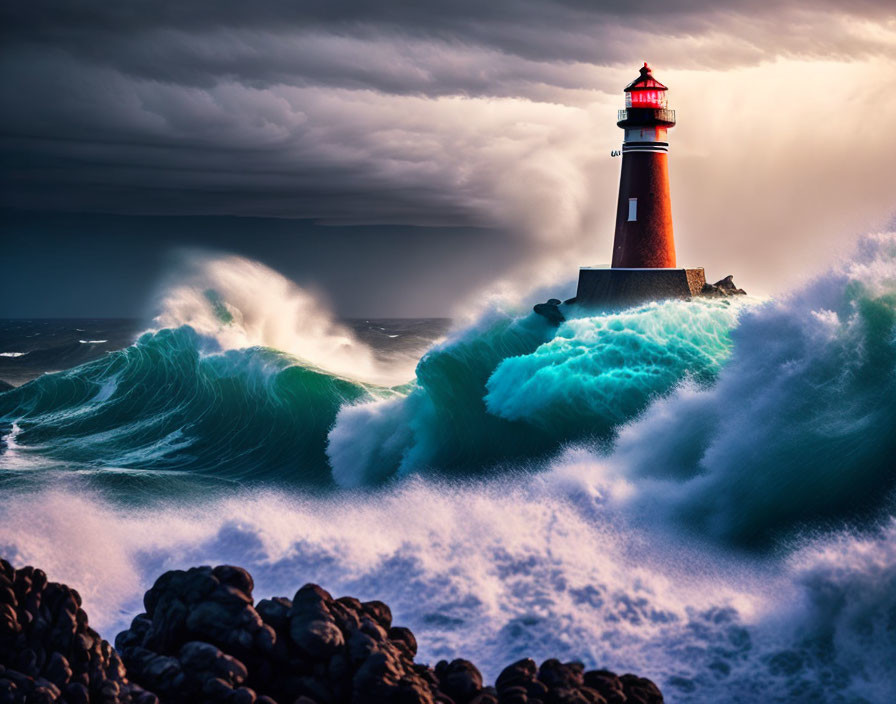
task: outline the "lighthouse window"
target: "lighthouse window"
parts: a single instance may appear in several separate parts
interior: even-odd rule
[[[631,222],[637,221],[637,198],[629,198],[628,205],[629,203],[628,216],[628,221]]]

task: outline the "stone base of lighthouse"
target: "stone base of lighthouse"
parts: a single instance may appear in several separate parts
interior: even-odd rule
[[[590,307],[610,307],[634,305],[654,300],[689,298],[700,294],[706,282],[704,268],[595,268],[585,267],[580,270],[575,304]]]

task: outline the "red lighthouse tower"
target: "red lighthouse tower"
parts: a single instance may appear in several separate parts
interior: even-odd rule
[[[675,125],[675,111],[668,108],[666,95],[667,87],[653,77],[651,69],[645,61],[638,77],[625,88],[626,108],[619,111],[617,125],[625,131],[612,263],[613,268],[672,268],[676,266],[668,172],[668,130]]]
[[[676,268],[668,170],[668,130],[676,124],[675,112],[667,107],[667,87],[654,78],[650,67],[645,62],[638,77],[625,88],[625,109],[618,112],[617,125],[624,130],[621,171],[611,268],[582,267],[580,271],[576,302],[582,305],[599,306],[615,306],[668,298],[685,298],[700,294],[705,283],[703,268]]]

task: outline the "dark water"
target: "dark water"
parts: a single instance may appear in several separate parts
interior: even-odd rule
[[[146,327],[145,322],[137,319],[105,319],[80,318],[76,319],[0,319],[0,380],[16,387],[45,373],[65,370],[101,358],[107,353],[130,346]],[[346,319],[342,321],[384,361],[408,354],[420,356],[436,339],[445,333],[450,325],[450,320],[445,318],[425,318],[421,319]]]
[[[896,693],[896,234],[864,238],[854,256],[805,287],[772,300],[674,301],[611,312],[565,310],[570,319],[557,328],[531,312],[531,301],[494,306],[452,330],[444,320],[331,321],[310,298],[251,262],[215,260],[197,283],[176,284],[151,332],[130,321],[7,321],[0,332],[0,377],[18,386],[0,394],[0,551],[17,563],[32,562],[79,588],[95,623],[110,637],[140,609],[140,596],[162,569],[228,561],[252,570],[259,594],[287,594],[311,580],[335,592],[383,599],[418,636],[422,660],[468,656],[494,677],[498,666],[519,657],[580,659],[588,665],[639,672],[658,681],[672,702],[890,702]]]
[[[123,348],[131,344],[140,330],[138,321],[125,319],[70,319],[54,320],[50,319],[30,320],[21,319],[17,320],[0,320],[0,379],[16,387],[46,372],[66,370],[101,357],[107,352]]]

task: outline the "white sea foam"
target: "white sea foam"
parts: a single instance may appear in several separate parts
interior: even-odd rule
[[[28,353],[25,352],[0,352],[0,357],[5,357],[14,358],[24,356]]]
[[[13,422],[5,435],[0,436],[0,470],[16,472],[29,472],[42,469],[47,465],[46,459],[34,452],[29,447],[20,445],[18,440],[24,429],[17,423]],[[0,552],[2,552],[2,542],[0,542]]]
[[[635,671],[659,681],[672,702],[751,702],[785,691],[796,692],[791,701],[854,701],[860,695],[879,702],[896,693],[892,639],[877,615],[895,607],[896,526],[864,538],[846,533],[810,544],[790,557],[758,559],[717,551],[703,544],[682,541],[660,530],[635,529],[600,496],[542,482],[497,481],[461,486],[411,481],[388,491],[323,499],[269,492],[140,509],[115,507],[89,494],[54,491],[0,508],[0,544],[13,562],[41,564],[53,578],[79,586],[93,623],[110,637],[141,609],[141,594],[164,569],[227,562],[247,566],[256,578],[256,596],[290,595],[306,581],[316,581],[335,593],[382,599],[392,606],[396,623],[412,627],[420,643],[420,660],[432,662],[443,657],[467,657],[479,663],[488,679],[518,657],[580,659],[590,665]],[[837,648],[818,656],[832,632]],[[877,648],[863,661],[863,647]]]

